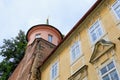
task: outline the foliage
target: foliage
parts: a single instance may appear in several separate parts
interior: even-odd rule
[[[20,30],[18,34],[15,38],[9,39],[5,39],[3,40],[3,44],[0,48],[1,50],[0,51],[0,55],[4,57],[3,61],[0,63],[0,73],[1,75],[0,80],[8,80],[9,77],[12,73],[23,57],[25,52],[25,48],[27,43],[26,39],[25,34],[24,32]]]

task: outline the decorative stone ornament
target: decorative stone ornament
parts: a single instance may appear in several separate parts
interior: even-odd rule
[[[91,57],[89,62],[92,63],[93,63],[97,60],[107,52],[115,47],[115,44],[109,41],[107,41],[103,39],[102,39],[96,43]]]

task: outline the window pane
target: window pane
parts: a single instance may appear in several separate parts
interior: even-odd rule
[[[52,35],[48,35],[48,41],[51,42],[52,42]]]
[[[99,37],[103,34],[101,33],[103,33],[101,28],[98,28],[97,32]]]
[[[107,65],[109,70],[115,67],[113,61]]]
[[[112,79],[113,80],[120,80],[116,71],[117,70],[115,70],[111,72],[110,75]]]
[[[102,78],[104,80],[110,80],[109,76],[107,75]]]
[[[94,26],[95,25],[91,26],[89,30],[91,34],[95,29]]]
[[[80,45],[76,46],[76,57],[80,55],[80,50],[79,46]]]
[[[97,37],[96,33],[92,33],[92,41],[94,42],[97,38]]]
[[[52,68],[52,78],[54,78],[54,68]]]
[[[104,67],[100,70],[102,75],[106,73],[107,72],[107,68],[105,67]]]
[[[73,49],[72,52],[72,60],[74,60],[76,56],[75,55],[75,49]]]
[[[56,77],[57,73],[57,65],[56,63],[54,70],[55,70],[54,74]]]

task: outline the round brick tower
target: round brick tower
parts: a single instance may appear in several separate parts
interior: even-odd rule
[[[27,33],[26,38],[28,42],[28,45],[32,43],[36,38],[43,38],[43,39],[48,41],[49,42],[54,43],[52,44],[57,45],[61,42],[62,38],[62,35],[60,31],[56,28],[50,25],[46,24],[39,24],[41,25],[36,25],[30,28]]]

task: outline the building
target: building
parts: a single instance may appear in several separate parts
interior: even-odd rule
[[[40,74],[39,69],[38,71],[39,67],[40,66],[41,66],[44,60],[50,55],[51,51],[54,51],[52,50],[56,48],[55,47],[62,41],[62,35],[59,30],[52,26],[47,24],[39,24],[41,25],[36,25],[30,28],[27,33],[26,38],[28,42],[25,55],[24,57],[19,64],[13,73],[10,77],[9,80],[36,80]]]
[[[27,36],[28,43],[25,56],[14,72],[9,79],[10,80],[120,80],[120,0],[97,0],[96,2],[89,10],[78,22],[68,34],[62,39],[62,35],[61,34],[57,29],[52,26],[48,25],[38,25],[33,27],[28,31]],[[43,32],[37,27],[39,26],[47,26],[47,31],[44,32],[42,28]],[[45,32],[45,35],[40,35]],[[29,61],[26,60],[29,59]]]

